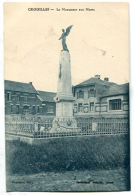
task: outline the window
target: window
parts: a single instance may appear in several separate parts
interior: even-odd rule
[[[19,102],[20,100],[20,98],[18,94],[16,97],[16,101]]]
[[[27,96],[24,96],[24,103],[27,103]]]
[[[96,97],[96,93],[95,89],[90,89],[88,92],[88,98],[92,97]]]
[[[48,106],[47,111],[49,113],[53,113],[54,111],[54,107],[52,106]]]
[[[11,93],[7,93],[7,101],[11,101]]]
[[[82,98],[84,99],[84,91],[80,90],[81,91],[77,92],[77,99]]]
[[[94,110],[94,102],[90,102],[90,111],[93,112]]]
[[[82,103],[79,103],[78,106],[78,112],[83,112],[83,107]]]
[[[109,110],[121,110],[121,99],[115,99],[113,100],[109,100]]]
[[[33,112],[31,113],[36,114],[35,106],[33,106]]]
[[[16,105],[16,113],[19,114],[19,105]]]
[[[23,106],[23,109],[24,113],[29,113],[29,106]]]

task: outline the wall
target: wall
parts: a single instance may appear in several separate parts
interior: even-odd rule
[[[74,115],[77,116],[86,115],[84,116],[88,115],[90,116],[95,115],[99,115],[99,113],[96,113],[95,110],[95,103],[96,105],[99,101],[99,97],[97,93],[97,90],[95,85],[91,85],[87,87],[79,87],[75,89],[75,95],[74,110]],[[91,89],[95,89],[95,95],[96,93],[95,97],[90,97],[89,99],[88,95],[88,91]],[[77,92],[79,92],[79,90],[85,91],[84,92],[84,98],[78,98],[77,100]],[[82,107],[82,112],[79,112],[78,109],[78,104],[81,103],[82,103],[83,109]],[[92,111],[90,108],[90,103],[91,103],[94,102],[94,108]]]
[[[100,98],[101,95],[97,93],[97,91],[99,87],[97,85],[96,90],[96,97],[92,97],[88,98],[88,90],[91,88],[85,87],[81,88],[77,88],[75,92],[75,97],[76,99],[74,103],[74,115],[77,116],[81,116],[98,117],[124,117],[124,116],[128,117],[129,113],[129,100],[128,95],[121,95],[108,97]],[[116,99],[121,99],[121,110],[110,110],[109,107],[109,100],[113,100]],[[80,89],[84,91],[84,99],[80,98],[81,99],[77,99],[77,93]],[[78,104],[81,103],[82,103],[83,107],[83,111],[82,112],[78,112]],[[91,111],[90,108],[90,102],[94,102],[94,111]],[[84,111],[85,107],[86,108],[86,112],[85,113],[85,109]],[[101,90],[102,92],[102,89]],[[100,94],[100,91],[99,92]]]
[[[129,96],[127,95],[114,95],[116,96],[106,97],[102,98],[101,103],[101,109],[103,113],[104,116],[107,115],[107,117],[110,116],[118,117],[122,117],[124,116],[128,117],[129,113],[129,103],[128,99],[125,98]],[[121,110],[110,110],[109,107],[109,102],[110,100],[114,100],[116,99],[121,99]],[[102,109],[103,106],[103,111]]]
[[[18,93],[14,91],[11,91],[12,95],[11,97],[11,101],[7,101],[7,90],[5,93],[5,114],[8,115],[22,115],[27,114],[34,115],[40,115],[55,116],[56,114],[56,106],[54,102],[45,102],[45,106],[44,104],[43,106],[41,101],[37,96],[37,94],[33,94],[20,92]],[[24,105],[27,105],[28,111],[27,113],[24,112]],[[52,106],[53,108],[53,112],[48,112],[49,106]],[[27,95],[27,102],[24,101],[24,96]],[[19,100],[18,102],[17,98],[19,94]],[[19,106],[19,113],[17,107],[17,106]],[[33,106],[35,106],[35,110],[34,111]]]

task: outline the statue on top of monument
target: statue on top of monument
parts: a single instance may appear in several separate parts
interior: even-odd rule
[[[64,29],[62,29],[62,33],[63,32],[60,38],[59,39],[59,40],[62,39],[62,44],[63,50],[61,51],[69,51],[67,47],[66,40],[66,36],[68,36],[73,25],[69,26],[66,30],[66,33]]]

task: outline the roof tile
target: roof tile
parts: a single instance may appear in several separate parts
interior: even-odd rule
[[[19,82],[7,80],[5,80],[5,90],[14,91],[21,92],[30,93],[34,93],[38,94],[38,92],[37,92],[32,84]]]
[[[110,96],[124,94],[129,94],[129,83],[125,83],[125,84],[114,86],[112,86],[108,89],[110,90],[105,91],[102,95],[102,97]]]
[[[91,77],[91,78],[83,82],[78,84],[79,85],[77,85],[73,87],[84,86],[91,84],[100,84],[108,86],[114,85],[118,85],[115,83],[103,80],[97,78]]]
[[[54,102],[54,99],[53,99],[56,95],[57,94],[53,92],[39,91],[38,90],[39,94],[39,95],[43,101],[50,102]]]

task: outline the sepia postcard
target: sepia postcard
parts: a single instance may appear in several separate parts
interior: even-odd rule
[[[129,14],[128,3],[120,2],[99,3],[85,2],[73,3],[75,2],[58,3],[36,2],[6,2],[4,5],[4,56],[5,128],[6,168],[6,192],[104,192],[127,191],[131,191],[130,166],[130,120],[129,107]]]

